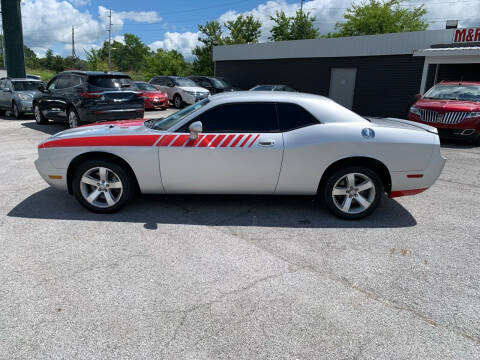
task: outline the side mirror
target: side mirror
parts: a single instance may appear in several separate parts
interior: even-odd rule
[[[11,92],[11,89],[9,88],[4,88],[3,91],[9,93]]]
[[[421,99],[422,95],[423,94],[418,93],[420,94],[416,94],[414,97],[416,101],[417,100]]]
[[[190,136],[190,140],[197,140],[198,136],[198,134],[202,132],[203,130],[203,126],[201,122],[199,121],[198,121],[191,123],[189,126]]]
[[[46,89],[45,85],[42,84],[38,86],[38,90],[41,92],[44,92]]]

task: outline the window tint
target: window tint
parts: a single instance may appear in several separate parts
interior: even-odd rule
[[[53,78],[55,79],[50,80],[49,85],[48,83],[47,89],[51,90],[56,89],[56,86],[58,78]]]
[[[284,132],[312,125],[319,124],[319,121],[313,117],[310,113],[300,106],[295,104],[285,103],[280,103],[276,105],[278,110],[280,130]]]
[[[79,76],[75,75],[71,75],[69,81],[69,87],[73,87],[80,86],[83,84],[83,78]]]
[[[41,82],[37,81],[17,81],[13,82],[13,87],[15,91],[30,91],[37,90],[38,88],[41,84]]]
[[[268,103],[242,103],[238,104],[227,104],[218,106],[197,117],[194,121],[201,121],[203,125],[203,132],[222,132],[226,133],[235,132],[278,132],[278,127],[275,109],[275,105]]]
[[[64,89],[68,87],[69,85],[69,76],[65,76],[65,75],[63,76],[59,76],[56,81],[55,89]]]
[[[124,88],[128,88],[133,86],[133,81],[128,76],[114,75],[102,75],[100,76],[91,76],[88,78],[88,82],[91,86],[99,88],[113,89]]]
[[[162,85],[164,84],[163,79],[164,78],[157,77],[153,77],[155,78],[151,79],[150,83],[153,84],[158,85]]]
[[[3,89],[5,85],[5,80],[0,80],[0,89]]]

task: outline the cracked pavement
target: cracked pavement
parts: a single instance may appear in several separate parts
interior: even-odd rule
[[[17,120],[2,118],[0,122],[1,134],[0,201],[0,359],[451,359],[480,359],[480,231],[478,199],[480,194],[480,148],[458,143],[445,143],[441,151],[448,159],[445,170],[434,187],[420,196],[386,200],[374,215],[359,222],[346,222],[332,217],[313,198],[241,196],[140,196],[128,207],[115,215],[100,215],[87,212],[69,195],[49,188],[35,171],[36,145],[49,134],[64,129],[62,125],[37,126],[33,119]],[[163,116],[167,113],[157,112],[153,116]]]

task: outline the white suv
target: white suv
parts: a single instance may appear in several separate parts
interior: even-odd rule
[[[184,77],[170,76],[155,76],[150,80],[150,84],[154,85],[158,89],[167,94],[168,98],[176,108],[180,108],[185,104],[193,104],[200,100],[204,99],[209,96],[210,92],[206,89],[198,86],[195,82],[190,79]]]

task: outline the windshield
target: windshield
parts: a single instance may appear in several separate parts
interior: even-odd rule
[[[131,79],[127,76],[119,76],[105,75],[103,76],[90,76],[88,80],[89,84],[95,87],[101,88],[114,89],[129,87],[131,87],[133,83]]]
[[[15,91],[27,91],[38,90],[38,88],[41,84],[41,82],[37,81],[14,81],[12,83]]]
[[[271,91],[273,90],[273,86],[271,85],[258,85],[251,89],[251,90],[256,91]]]
[[[135,84],[140,90],[147,91],[159,91],[155,87],[147,83],[135,83]]]
[[[210,78],[210,79],[213,83],[216,89],[217,88],[223,88],[230,87],[230,85],[225,81],[221,79],[214,78]]]
[[[166,130],[170,128],[184,119],[185,117],[203,107],[209,103],[209,99],[205,99],[185,108],[182,110],[165,118],[157,119],[153,119],[145,122],[146,127],[152,128],[156,130]]]
[[[198,85],[193,81],[187,78],[172,78],[174,82],[177,86],[195,87],[198,87]]]
[[[471,101],[480,102],[480,86],[476,85],[449,84],[447,85],[436,85],[425,94],[423,98],[426,99],[448,100],[452,100]]]

